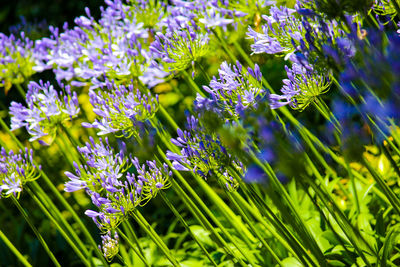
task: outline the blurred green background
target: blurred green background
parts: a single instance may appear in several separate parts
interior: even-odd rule
[[[32,23],[41,23],[44,21],[49,25],[61,27],[66,20],[71,26],[76,16],[83,15],[85,7],[89,7],[94,17],[97,18],[100,13],[99,6],[104,5],[104,1],[96,0],[20,0],[0,0],[0,31],[8,35],[10,26],[14,26],[21,23],[21,16],[25,17],[26,21]]]

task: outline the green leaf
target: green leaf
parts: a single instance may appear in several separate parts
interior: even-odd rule
[[[303,266],[296,258],[292,257],[288,257],[281,261],[281,266],[284,267],[301,267]]]
[[[393,249],[396,244],[398,243],[398,239],[400,234],[400,226],[398,226],[393,228],[392,228],[388,234],[387,235],[385,239],[383,247],[381,250],[382,255],[381,260],[381,265],[382,267],[386,267],[387,265],[388,258],[390,253]]]

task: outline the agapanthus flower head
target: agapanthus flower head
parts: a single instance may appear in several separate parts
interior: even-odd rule
[[[172,174],[168,169],[166,164],[159,166],[153,161],[148,161],[144,164],[140,164],[138,159],[124,153],[125,147],[123,142],[121,149],[116,153],[109,143],[107,139],[96,144],[92,138],[85,146],[77,148],[86,162],[82,165],[75,164],[75,174],[69,172],[65,172],[66,176],[70,179],[65,185],[65,191],[70,192],[85,189],[86,193],[90,196],[93,204],[97,207],[99,211],[88,210],[84,213],[93,219],[100,229],[113,229],[121,222],[139,205],[145,205],[151,198],[155,197],[160,190],[167,189],[170,185],[169,178]]]
[[[26,128],[31,137],[29,141],[33,141],[46,136],[55,137],[57,128],[58,125],[77,116],[80,110],[76,92],[72,92],[69,85],[65,86],[61,84],[63,91],[56,91],[50,83],[41,81],[38,83],[31,81],[28,86],[28,90],[26,97],[27,107],[17,102],[11,102],[10,110],[11,120],[11,131],[22,127]]]
[[[89,9],[85,9],[86,15],[75,18],[76,26],[71,29],[65,24],[61,33],[57,28],[52,28],[52,37],[44,43],[40,43],[40,49],[38,49],[38,69],[43,70],[47,68],[52,68],[58,81],[65,80],[76,86],[89,85],[94,88],[104,85],[103,80],[104,75],[110,80],[114,80],[124,83],[140,78],[144,84],[153,86],[163,80],[167,73],[157,69],[152,62],[152,57],[149,47],[154,38],[154,30],[145,25],[139,18],[150,18],[146,16],[141,16],[136,12],[142,12],[144,7],[147,11],[153,7],[159,7],[161,1],[139,1],[139,4],[135,3],[131,6],[120,1],[106,1],[107,7],[101,9],[101,18],[97,21],[92,17]],[[53,45],[47,47],[51,43]]]
[[[25,149],[25,151],[19,151],[19,153],[14,153],[11,149],[8,153],[4,148],[1,148],[0,157],[0,197],[9,197],[12,195],[18,199],[24,185],[28,182],[34,181],[40,176],[38,172],[41,167],[34,164],[32,157],[32,150]]]
[[[30,39],[25,36],[24,32],[21,32],[20,37],[21,38],[17,38],[13,35],[7,36],[0,32],[0,87],[4,87],[7,92],[13,84],[20,84],[26,81],[35,71],[33,70],[34,62],[32,51],[33,47],[33,43]]]
[[[102,245],[99,245],[99,249],[103,252],[104,257],[110,262],[114,257],[114,256],[118,254],[119,250],[119,237],[117,232],[115,231],[113,237],[111,231],[109,230],[106,234],[101,236],[102,241]]]
[[[150,0],[128,0],[128,5],[130,8],[129,12],[132,12],[133,16],[137,17],[139,23],[143,23],[145,28],[154,29],[159,23],[166,14],[166,5],[164,1]]]
[[[172,143],[182,149],[179,154],[169,151],[167,153],[167,158],[172,161],[172,164],[175,169],[179,171],[190,171],[206,179],[212,176],[222,179],[228,190],[233,190],[237,188],[238,183],[227,170],[225,166],[231,166],[236,169],[239,173],[242,171],[242,166],[241,162],[231,155],[228,152],[222,143],[217,133],[213,133],[207,134],[204,128],[199,120],[193,116],[188,117],[187,129],[183,131],[180,129],[177,130],[178,137],[170,139]]]
[[[191,25],[177,29],[170,29],[168,28],[165,34],[158,32],[155,37],[155,41],[151,45],[149,50],[153,52],[154,56],[160,60],[159,64],[163,65],[165,70],[169,72],[177,72],[185,70],[207,54],[209,50],[208,45],[209,40],[208,33],[203,31],[193,22]]]
[[[206,110],[226,113],[228,117],[238,118],[240,114],[247,109],[255,108],[258,100],[262,97],[265,92],[262,88],[262,75],[257,63],[253,69],[249,67],[246,71],[239,62],[232,66],[226,62],[223,62],[220,66],[218,78],[214,77],[211,81],[209,86],[203,86],[204,90],[211,95],[207,98],[203,97],[198,94],[195,103],[195,107],[199,110]]]
[[[251,17],[252,15],[239,10],[239,7],[248,8],[254,11],[252,3],[245,3],[237,1],[237,6],[232,6],[236,3],[225,1],[212,1],[198,0],[190,1],[172,0],[174,6],[168,6],[171,16],[164,22],[168,25],[174,25],[179,27],[178,19],[181,24],[185,24],[192,20],[196,20],[203,26],[208,29],[212,28],[221,27],[225,30],[230,25],[234,25],[236,28],[238,20],[242,23],[244,23],[243,16]]]
[[[312,70],[308,70],[302,66],[296,63],[294,63],[291,68],[285,66],[288,78],[283,80],[284,85],[281,89],[282,95],[270,94],[269,98],[270,102],[270,108],[275,109],[288,104],[295,109],[303,110],[310,104],[314,102],[321,95],[328,91],[331,81],[324,76],[318,74]]]
[[[274,54],[290,54],[294,49],[292,43],[292,39],[300,41],[304,33],[304,29],[302,28],[300,20],[293,14],[297,11],[283,6],[281,7],[272,6],[270,9],[270,16],[264,15],[262,17],[266,22],[266,24],[262,26],[262,32],[260,33],[249,27],[247,34],[248,38],[254,40],[254,44],[251,45],[251,50],[257,54],[261,53]]]
[[[337,65],[343,64],[344,61],[353,56],[355,52],[353,44],[344,31],[341,26],[344,22],[337,22],[335,19],[329,20],[310,9],[305,8],[304,4],[298,3],[295,10],[284,7],[271,6],[270,11],[270,16],[265,15],[261,16],[266,20],[266,24],[262,26],[262,33],[250,28],[247,34],[249,39],[253,39],[255,43],[251,45],[253,53],[262,53],[282,55],[294,62],[301,64],[305,67],[309,67],[320,73],[325,73],[332,69],[337,70]],[[348,23],[352,23],[352,17],[347,17]]]
[[[131,84],[127,86],[121,85],[119,86],[111,82],[107,82],[107,86],[103,89],[91,90],[89,93],[91,103],[93,107],[93,111],[100,117],[91,124],[87,123],[82,124],[86,127],[91,127],[96,128],[101,131],[97,135],[104,135],[110,133],[117,133],[117,134],[128,138],[132,136],[136,138],[140,136],[137,129],[138,123],[146,121],[152,118],[158,109],[158,94],[154,98],[150,93],[143,94]]]

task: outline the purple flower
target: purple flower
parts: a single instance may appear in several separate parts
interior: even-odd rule
[[[28,132],[32,137],[29,139],[31,142],[44,136],[49,135],[54,138],[58,124],[66,120],[76,117],[80,110],[76,92],[71,93],[70,86],[61,85],[64,92],[57,92],[49,82],[45,83],[41,81],[39,83],[33,82],[29,82],[28,89],[26,96],[27,107],[24,107],[21,103],[11,102],[10,110],[11,118],[11,131],[22,127],[26,128]]]
[[[271,94],[269,95],[270,105],[271,109],[275,109],[289,104],[293,108],[302,110],[315,100],[315,98],[326,92],[329,89],[330,81],[325,79],[325,77],[321,75],[318,75],[315,71],[311,71],[296,63],[293,63],[291,70],[289,67],[285,66],[288,78],[283,80],[284,86],[280,89],[283,95]]]
[[[85,160],[85,164],[80,166],[75,163],[75,174],[67,171],[65,174],[70,180],[65,184],[65,192],[71,192],[82,189],[90,196],[93,203],[98,209],[98,211],[89,210],[84,213],[88,216],[92,217],[99,228],[112,229],[122,221],[139,205],[144,205],[161,190],[167,189],[170,185],[169,178],[172,174],[167,165],[157,166],[156,161],[148,161],[144,164],[140,164],[138,159],[124,153],[123,149],[117,153],[113,149],[108,142],[108,138],[96,144],[91,137],[89,142],[83,147],[78,147],[78,151]],[[135,172],[127,171],[134,166]]]
[[[202,97],[198,94],[196,98],[195,105],[196,109],[202,111],[206,110],[219,113],[225,112],[227,117],[237,118],[246,109],[251,108],[255,108],[257,104],[257,100],[259,100],[265,92],[262,88],[262,74],[257,64],[254,69],[249,68],[245,71],[239,62],[232,66],[226,62],[224,62],[220,65],[219,74],[219,78],[213,77],[209,86],[203,86],[204,90],[210,94],[209,98]]]
[[[138,131],[137,126],[139,122],[142,122],[147,120],[154,116],[158,108],[158,96],[154,97],[150,93],[146,94],[140,93],[138,89],[134,90],[133,84],[126,87],[122,85],[118,86],[114,83],[106,82],[107,86],[102,90],[91,90],[89,93],[91,103],[93,107],[93,110],[100,119],[96,119],[92,124],[84,123],[83,126],[96,128],[100,130],[99,135],[104,135],[110,133],[115,133],[121,131],[121,135],[128,137],[138,137]]]
[[[180,129],[177,130],[178,137],[171,139],[172,143],[177,145],[181,149],[179,154],[169,151],[166,152],[167,159],[172,161],[173,169],[180,171],[191,171],[197,175],[199,175],[206,179],[212,175],[216,175],[222,179],[228,184],[229,190],[233,190],[238,186],[236,181],[227,170],[225,166],[230,165],[235,167],[239,173],[242,171],[242,166],[241,162],[227,152],[227,149],[222,144],[218,135],[214,133],[210,135],[205,133],[205,130],[197,118],[191,115],[188,119],[188,124],[187,129],[183,131]]]
[[[7,36],[0,32],[0,66],[2,71],[0,73],[0,87],[5,87],[6,92],[10,89],[13,84],[20,84],[27,81],[28,78],[34,74],[33,66],[34,64],[34,58],[32,53],[33,43],[29,38],[25,37],[25,33],[21,31],[20,38],[16,38],[14,35]]]
[[[0,197],[9,197],[11,194],[18,198],[22,190],[24,185],[28,182],[36,180],[39,176],[36,170],[40,169],[40,165],[38,168],[33,162],[32,155],[32,150],[25,149],[25,151],[20,151],[16,155],[11,149],[8,153],[3,147],[0,153]]]

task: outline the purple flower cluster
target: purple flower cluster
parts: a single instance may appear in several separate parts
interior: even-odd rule
[[[33,163],[32,154],[32,150],[28,150],[27,147],[24,152],[22,151],[16,154],[11,149],[8,153],[4,148],[1,148],[0,157],[0,197],[8,197],[12,195],[17,198],[19,198],[20,193],[22,190],[24,185],[28,182],[36,180],[39,176],[37,170],[41,168],[41,166],[37,166]]]
[[[273,110],[289,104],[293,108],[303,110],[319,96],[324,93],[329,89],[330,81],[324,78],[324,76],[316,74],[312,69],[310,70],[294,62],[291,68],[285,66],[287,74],[288,79],[283,80],[284,86],[280,89],[283,95],[269,94],[270,106]]]
[[[124,154],[125,147],[120,148],[122,149],[116,154],[106,138],[104,142],[95,143],[91,137],[90,142],[85,144],[87,145],[77,149],[86,161],[84,165],[79,166],[75,162],[75,174],[66,171],[65,174],[70,180],[65,185],[65,191],[70,192],[85,189],[87,194],[91,197],[92,203],[97,207],[99,211],[88,210],[84,213],[93,219],[100,229],[113,229],[134,209],[139,205],[144,205],[152,198],[156,196],[159,190],[165,189],[171,186],[167,178],[173,174],[165,163],[159,167],[155,161],[149,161],[141,165],[136,157]],[[127,170],[134,166],[134,173]]]
[[[89,9],[86,9],[86,16],[82,16],[75,19],[76,26],[70,30],[66,23],[61,34],[57,28],[50,28],[53,34],[51,38],[47,38],[37,41],[36,46],[38,62],[38,70],[53,68],[58,81],[66,80],[77,86],[89,84],[94,88],[102,85],[104,75],[111,80],[117,80],[123,82],[128,82],[133,79],[140,78],[144,83],[152,86],[160,82],[166,73],[157,68],[152,62],[152,56],[148,48],[152,39],[150,30],[144,27],[144,23],[138,21],[138,17],[128,5],[123,4],[120,0],[106,2],[108,7],[102,9],[100,21],[96,21],[91,15]]]
[[[46,136],[54,137],[56,135],[57,125],[66,120],[76,117],[80,110],[76,92],[71,93],[70,86],[62,86],[63,92],[57,92],[49,82],[40,81],[39,83],[33,82],[29,82],[28,89],[26,96],[27,107],[18,102],[11,102],[10,110],[11,120],[11,131],[22,127],[26,128],[31,137],[29,141],[33,141]]]
[[[169,72],[178,72],[187,69],[190,65],[194,65],[196,61],[207,54],[208,50],[208,44],[209,38],[207,33],[203,33],[193,22],[184,27],[178,28],[180,29],[168,28],[165,34],[158,32],[155,37],[155,41],[150,45],[150,49],[159,60],[164,67],[165,70]]]
[[[4,87],[6,91],[10,89],[13,84],[20,84],[26,81],[30,76],[34,74],[33,68],[34,64],[32,53],[33,41],[26,37],[25,36],[24,32],[21,32],[20,37],[21,38],[17,38],[13,35],[7,36],[1,32],[0,35],[0,87]]]
[[[283,6],[281,7],[272,6],[269,11],[270,15],[269,16],[263,15],[262,18],[268,23],[262,26],[262,33],[257,32],[250,27],[247,34],[249,39],[253,39],[254,43],[251,46],[252,51],[257,54],[261,53],[274,54],[281,54],[279,53],[289,54],[294,51],[292,40],[299,42],[304,33],[304,29],[302,27],[299,19],[294,16],[295,10]]]
[[[187,129],[183,131],[180,129],[177,130],[178,137],[170,139],[172,143],[182,149],[179,154],[171,151],[167,151],[167,158],[172,161],[172,164],[175,169],[179,171],[190,171],[201,176],[206,179],[211,176],[215,176],[224,180],[223,182],[228,190],[232,190],[236,189],[238,185],[237,182],[228,171],[226,167],[230,166],[234,167],[238,172],[242,172],[242,163],[229,154],[227,150],[223,145],[218,135],[216,134],[206,134],[204,129],[198,120],[194,116],[188,117],[188,124]]]
[[[328,91],[333,72],[339,70],[346,60],[355,56],[355,49],[353,41],[343,29],[345,29],[344,22],[338,22],[333,19],[329,20],[325,20],[323,15],[319,14],[312,10],[304,7],[313,4],[309,1],[301,1],[296,4],[295,9],[289,9],[285,7],[270,7],[270,16],[263,16],[267,23],[262,26],[263,32],[261,33],[249,28],[248,37],[254,40],[254,44],[251,46],[253,53],[282,54],[292,62],[292,68],[285,67],[289,79],[283,80],[284,84],[281,90],[284,95],[270,94],[270,100],[271,108],[275,109],[288,104],[297,109],[302,110],[317,99],[322,94]],[[349,16],[346,23],[352,23],[353,17]]]
[[[93,110],[101,119],[97,119],[91,124],[87,123],[83,123],[83,126],[96,128],[101,131],[97,135],[104,135],[110,133],[115,133],[121,131],[123,136],[130,138],[132,136],[137,137],[138,133],[136,127],[138,123],[145,121],[153,117],[158,108],[158,96],[153,97],[150,93],[146,94],[141,94],[139,90],[134,89],[133,84],[126,87],[122,85],[118,86],[114,83],[108,82],[106,88],[102,90],[90,90],[89,95]]]
[[[209,98],[203,97],[197,93],[195,104],[196,109],[201,110],[207,110],[220,113],[225,112],[229,117],[238,118],[240,113],[247,109],[257,107],[257,101],[262,97],[265,92],[262,88],[262,75],[259,67],[256,63],[254,70],[250,67],[245,71],[239,62],[232,66],[226,62],[224,62],[220,65],[219,74],[219,78],[214,77],[210,82],[209,86],[203,86],[204,90],[210,94]]]

